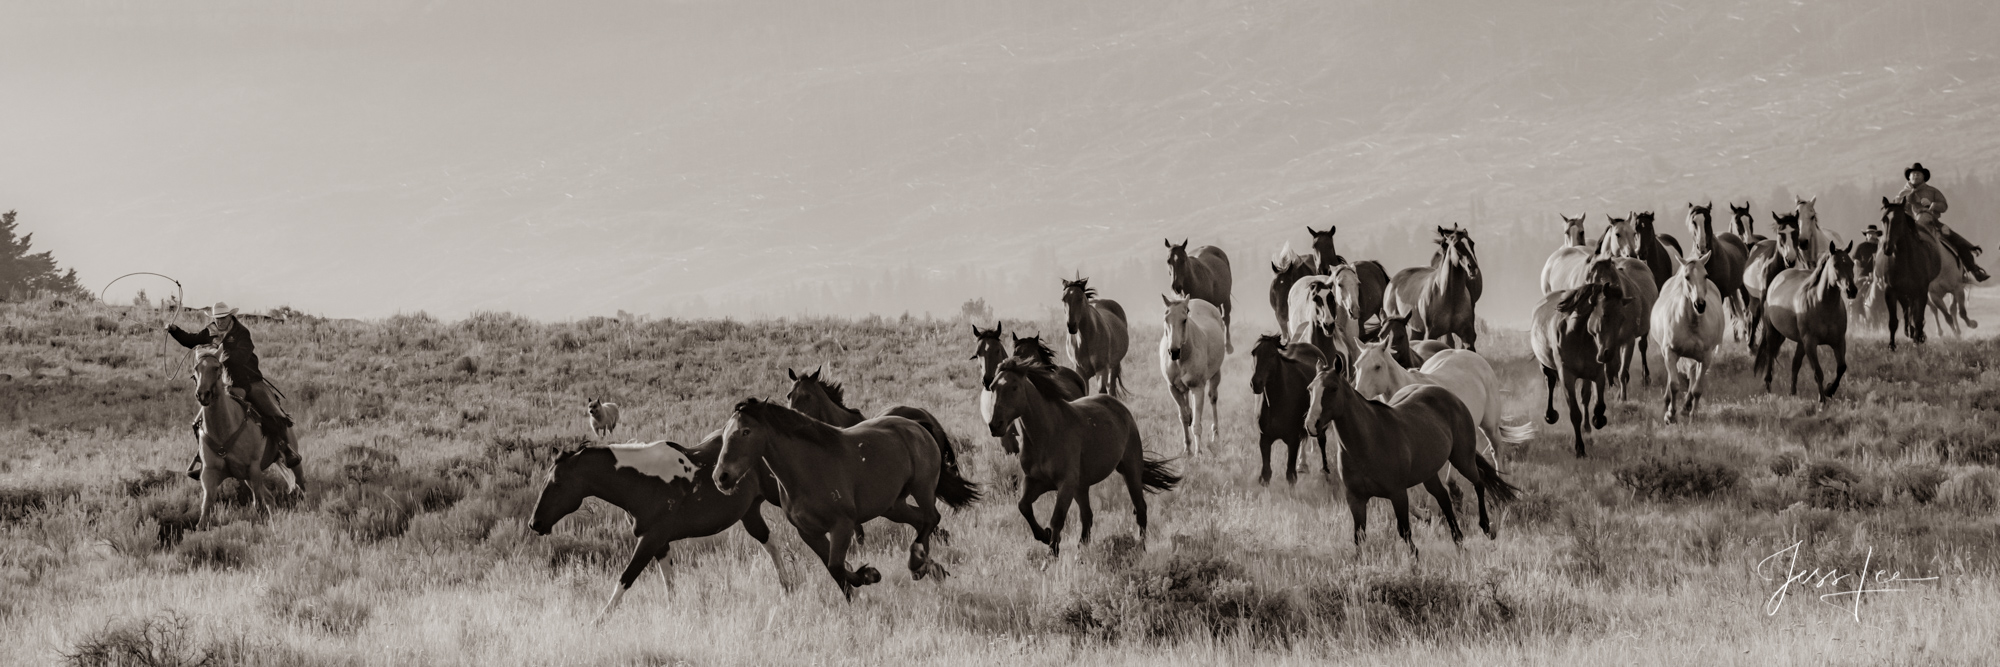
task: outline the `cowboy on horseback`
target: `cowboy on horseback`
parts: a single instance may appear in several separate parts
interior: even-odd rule
[[[1920,223],[1928,225],[1930,229],[1957,258],[1960,263],[1977,282],[1984,282],[1988,277],[1988,273],[1974,262],[1974,258],[1982,252],[1982,248],[1971,243],[1942,222],[1938,217],[1948,209],[1947,201],[1938,189],[1928,183],[1931,175],[1929,170],[1918,162],[1905,170],[1904,175],[1908,184],[1897,196],[1897,200],[1903,202],[1907,213]]]
[[[228,307],[224,302],[218,302],[207,311],[212,321],[204,330],[190,333],[170,324],[166,330],[177,343],[189,348],[205,345],[216,345],[221,348],[223,365],[232,389],[241,391],[241,398],[246,399],[261,416],[262,428],[267,440],[277,447],[285,467],[297,469],[300,461],[290,429],[293,423],[281,404],[282,395],[264,377],[259,370],[255,347],[248,329],[235,317],[237,309]],[[198,453],[189,471],[189,476],[199,480],[202,463]],[[201,420],[198,415],[194,423],[198,439]]]

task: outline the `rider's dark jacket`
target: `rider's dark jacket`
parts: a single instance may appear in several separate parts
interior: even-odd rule
[[[220,346],[224,353],[222,357],[224,368],[233,386],[247,388],[263,379],[260,372],[254,344],[250,333],[241,321],[236,321],[229,332],[220,336]],[[189,348],[216,343],[218,337],[212,324],[199,332],[187,332],[171,325],[168,332],[178,343]]]

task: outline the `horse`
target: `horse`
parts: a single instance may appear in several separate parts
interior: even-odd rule
[[[1674,423],[1679,412],[1692,413],[1701,395],[1701,381],[1721,340],[1724,314],[1720,309],[1711,309],[1726,303],[1722,293],[1708,276],[1715,260],[1706,253],[1684,261],[1681,268],[1663,287],[1658,300],[1650,310],[1651,328],[1658,338],[1665,369],[1668,375],[1664,396],[1663,421]],[[1684,407],[1677,410],[1676,398],[1685,397]]]
[[[1207,416],[1210,428],[1209,443],[1211,448],[1219,437],[1218,401],[1221,372],[1225,353],[1224,316],[1214,305],[1197,298],[1175,298],[1161,295],[1166,308],[1163,318],[1164,330],[1159,349],[1159,360],[1161,371],[1175,398],[1183,428],[1183,441],[1187,454],[1198,453],[1201,444],[1199,434],[1203,414]],[[1208,406],[1203,409],[1204,394]]]
[[[1755,355],[1758,345],[1755,334],[1760,330],[1767,287],[1778,274],[1796,265],[1801,255],[1796,247],[1797,237],[1797,215],[1772,213],[1777,236],[1760,242],[1750,249],[1743,277],[1745,318],[1738,318],[1742,325],[1738,335],[1747,343],[1750,354]]]
[[[1351,384],[1351,363],[1339,357],[1314,355],[1308,348],[1286,349],[1287,356],[1316,366],[1306,418],[1307,432],[1320,437],[1331,422],[1343,444],[1340,453],[1347,504],[1354,522],[1353,535],[1358,548],[1365,534],[1368,499],[1387,498],[1394,509],[1399,533],[1415,558],[1418,553],[1410,534],[1408,488],[1420,485],[1437,501],[1455,544],[1462,543],[1463,535],[1457,524],[1453,505],[1439,472],[1447,463],[1472,483],[1478,501],[1479,525],[1489,538],[1498,538],[1485,506],[1489,490],[1497,502],[1511,502],[1520,491],[1502,479],[1492,463],[1477,452],[1477,426],[1466,405],[1445,388],[1425,384],[1405,387],[1386,403],[1365,398]]]
[[[1365,346],[1354,366],[1353,387],[1365,397],[1386,401],[1404,387],[1419,384],[1443,386],[1464,403],[1485,442],[1488,455],[1497,468],[1500,461],[1498,443],[1523,443],[1533,437],[1534,429],[1530,425],[1508,426],[1502,421],[1503,397],[1497,376],[1490,363],[1477,353],[1468,350],[1448,349],[1431,356],[1418,371],[1407,369],[1394,361],[1388,340]]]
[[[1836,392],[1847,368],[1845,356],[1848,318],[1844,299],[1851,300],[1858,294],[1853,279],[1852,242],[1844,249],[1829,244],[1827,252],[1813,269],[1793,268],[1781,273],[1769,289],[1759,351],[1753,366],[1753,374],[1761,369],[1767,393],[1770,389],[1776,356],[1787,338],[1796,342],[1792,371],[1792,393],[1796,396],[1798,371],[1802,360],[1810,358],[1821,403]],[[1821,345],[1832,347],[1836,363],[1836,374],[1831,385],[1825,383],[1816,348]]]
[[[1680,263],[1680,259],[1685,253],[1678,241],[1670,235],[1656,233],[1654,213],[1648,211],[1633,213],[1632,223],[1638,242],[1637,253],[1632,256],[1645,262],[1652,271],[1655,291],[1674,273]]]
[[[1540,277],[1540,286],[1544,295],[1559,289],[1555,285],[1563,282],[1562,278],[1565,274],[1577,271],[1588,263],[1593,251],[1586,245],[1584,224],[1587,214],[1572,218],[1558,214],[1565,223],[1564,233],[1565,244],[1552,253],[1545,261]]]
[[[1289,330],[1289,320],[1291,305],[1290,295],[1293,288],[1300,279],[1319,274],[1315,259],[1308,255],[1290,255],[1288,249],[1280,253],[1282,260],[1273,262],[1271,266],[1274,274],[1270,289],[1269,299],[1281,332]]]
[[[1407,317],[1386,321],[1384,329],[1387,333],[1378,339],[1378,342],[1387,342],[1392,357],[1397,363],[1405,368],[1419,368],[1432,357],[1444,350],[1453,348],[1439,341],[1433,340],[1418,341],[1413,345],[1408,335]]]
[[[1377,260],[1362,260],[1352,263],[1358,282],[1357,298],[1351,314],[1358,328],[1365,331],[1367,322],[1381,315],[1384,302],[1384,293],[1390,282],[1387,272]],[[1312,238],[1312,248],[1319,261],[1319,273],[1331,273],[1333,267],[1351,263],[1337,253],[1334,241],[1336,227],[1331,226],[1323,232],[1314,230],[1308,225],[1307,229]]]
[[[1466,262],[1468,277],[1467,284],[1474,307],[1483,294],[1483,273],[1478,263],[1475,244],[1470,236],[1469,231],[1460,228],[1459,224],[1455,222],[1449,233],[1449,241],[1461,245]],[[1441,250],[1434,254],[1434,259],[1443,254]]]
[[[1009,359],[1000,364],[992,389],[995,396],[992,413],[987,419],[988,428],[996,434],[1017,418],[1025,429],[1020,460],[1024,477],[1018,509],[1026,520],[1036,541],[1049,545],[1052,556],[1059,556],[1062,530],[1072,501],[1077,502],[1081,529],[1080,543],[1088,544],[1093,522],[1089,488],[1116,471],[1122,475],[1133,505],[1142,549],[1147,537],[1146,491],[1170,491],[1182,480],[1161,460],[1147,458],[1137,424],[1129,409],[1116,398],[1101,394],[1063,401],[1053,368],[1040,362]],[[1034,516],[1033,503],[1052,489],[1058,494],[1048,529],[1043,528]]]
[[[1857,289],[1863,294],[1850,307],[1850,328],[1864,331],[1883,326],[1887,324],[1887,307],[1883,281],[1877,279],[1875,265],[1880,244],[1874,239],[1860,241],[1854,250],[1855,272]]]
[[[1650,315],[1659,294],[1651,282],[1651,269],[1645,262],[1631,257],[1609,257],[1592,255],[1585,263],[1564,267],[1552,277],[1551,292],[1575,289],[1587,283],[1617,281],[1622,285],[1621,293],[1636,300],[1635,308],[1624,313],[1630,318],[1629,326],[1619,329],[1632,337],[1617,340],[1619,360],[1608,379],[1620,384],[1622,398],[1629,395],[1629,370],[1632,354],[1637,351],[1642,370],[1642,382],[1650,385],[1650,361],[1645,352],[1653,337]]]
[[[850,571],[845,558],[856,527],[877,516],[916,528],[907,560],[913,579],[944,578],[950,574],[930,556],[929,542],[941,519],[935,503],[939,500],[958,510],[979,499],[973,486],[942,465],[941,446],[919,423],[897,416],[877,417],[843,430],[776,404],[748,398],[737,404],[722,430],[722,446],[711,476],[717,489],[728,495],[738,493],[746,479],[755,480],[760,460],[779,485],[779,503],[803,540],[821,559],[849,603],[855,587],[878,583],[882,575],[869,565]]]
[[[1937,244],[1925,238],[1919,224],[1904,210],[1903,203],[1884,197],[1882,201],[1882,225],[1887,231],[1875,264],[1877,281],[1881,281],[1887,297],[1889,325],[1889,344],[1891,351],[1896,349],[1896,329],[1900,319],[1906,323],[1908,337],[1919,345],[1927,341],[1923,321],[1931,286],[1942,268]]]
[[[1357,273],[1350,264],[1334,266],[1330,275],[1308,276],[1295,284],[1288,300],[1292,312],[1288,318],[1290,329],[1281,331],[1288,342],[1309,342],[1322,351],[1346,354],[1351,358],[1358,353],[1358,328],[1352,307],[1356,303]]]
[[[778,497],[775,484],[752,468],[754,493],[725,494],[718,491],[708,473],[715,463],[722,443],[720,430],[691,450],[669,441],[586,446],[558,453],[533,511],[530,527],[538,535],[548,535],[559,521],[578,510],[586,498],[597,497],[625,511],[633,520],[637,545],[613,595],[596,616],[599,623],[609,616],[649,564],[660,560],[662,578],[671,586],[672,576],[665,563],[672,541],[715,535],[738,523],[770,555],[781,585],[788,593],[793,586],[760,509],[765,500]]]
[[[1704,272],[1720,292],[1723,304],[1734,302],[1740,304],[1747,300],[1743,273],[1748,261],[1749,249],[1741,237],[1733,232],[1715,233],[1712,216],[1713,204],[1698,206],[1690,203],[1687,221],[1694,243],[1694,253],[1709,258]]]
[[[1816,196],[1809,199],[1796,199],[1794,214],[1797,216],[1797,248],[1804,252],[1804,259],[1802,263],[1795,262],[1795,266],[1810,267],[1816,266],[1820,257],[1819,248],[1832,244],[1837,245],[1843,241],[1839,234],[1821,226],[1816,211]]]
[[[1309,385],[1315,370],[1284,355],[1284,351],[1290,346],[1304,346],[1310,343],[1296,342],[1288,345],[1280,335],[1269,334],[1260,336],[1252,350],[1254,368],[1251,383],[1253,393],[1263,397],[1259,404],[1258,422],[1261,470],[1258,483],[1267,486],[1272,474],[1270,460],[1272,442],[1282,441],[1287,444],[1286,482],[1296,485],[1299,449],[1307,434],[1303,426],[1309,400]],[[1322,472],[1330,472],[1325,436],[1317,436],[1322,462]]]
[[[1167,261],[1171,278],[1171,290],[1182,297],[1206,301],[1218,308],[1224,324],[1225,352],[1233,352],[1233,344],[1229,342],[1229,325],[1233,319],[1232,277],[1228,258],[1222,250],[1213,246],[1202,246],[1189,251],[1187,239],[1177,245],[1166,239],[1165,244],[1169,251]]]
[[[1391,318],[1409,317],[1410,336],[1421,339],[1440,339],[1448,335],[1457,335],[1467,349],[1476,349],[1476,327],[1475,302],[1470,284],[1474,269],[1469,238],[1439,226],[1438,251],[1428,267],[1412,267],[1398,272],[1392,279],[1385,297],[1384,317]]]
[[[1063,280],[1063,302],[1066,308],[1067,350],[1079,375],[1099,380],[1099,392],[1116,396],[1122,392],[1122,362],[1130,344],[1125,311],[1115,300],[1096,298],[1096,291],[1087,285],[1087,277],[1073,280]]]
[[[587,412],[593,434],[601,438],[609,436],[616,428],[621,408],[616,404],[592,398],[587,401]]]
[[[975,349],[970,359],[981,362],[982,374],[980,382],[982,403],[988,394],[986,389],[991,383],[994,370],[1008,355],[1000,339],[1003,327],[1002,323],[996,321],[996,326],[989,330],[983,330],[975,325],[970,325],[975,337]],[[1011,454],[1018,452],[1017,433],[1012,427],[1000,437],[1001,447],[1006,453]]]
[[[1754,231],[1754,216],[1750,213],[1751,204],[1747,199],[1743,206],[1739,207],[1732,203],[1728,203],[1732,215],[1731,229],[1747,247],[1754,247],[1767,239]]]
[[[1609,379],[1607,369],[1615,369],[1616,347],[1609,342],[1617,339],[1633,300],[1624,294],[1622,282],[1591,282],[1575,289],[1548,294],[1538,305],[1534,314],[1531,344],[1545,377],[1548,391],[1544,421],[1554,425],[1560,418],[1552,399],[1558,384],[1563,387],[1574,432],[1575,455],[1579,458],[1585,457],[1585,420],[1578,404],[1579,383],[1584,383],[1591,391],[1585,402],[1595,401],[1588,427],[1600,429],[1606,424],[1604,394]]]
[[[851,428],[863,422],[862,412],[844,405],[844,387],[822,377],[823,369],[803,374],[787,368],[788,378],[794,382],[787,395],[787,408],[839,428]],[[949,496],[966,495],[977,497],[976,485],[968,489],[946,489],[949,485],[962,482],[960,466],[955,448],[940,420],[924,409],[906,405],[894,405],[882,410],[876,417],[899,417],[918,423],[938,445],[945,476],[938,482],[940,494]]]
[[[217,489],[227,479],[236,479],[250,490],[254,504],[268,517],[275,505],[275,495],[268,485],[267,475],[274,475],[284,486],[288,495],[295,495],[299,489],[295,472],[279,464],[279,449],[270,445],[262,429],[254,426],[262,417],[256,417],[247,400],[238,396],[228,384],[226,374],[222,372],[225,352],[215,345],[196,348],[192,377],[196,384],[195,397],[200,410],[197,432],[201,445],[199,478],[202,494],[196,529],[204,528],[218,498]]]
[[[1954,336],[1962,336],[1961,322],[1965,327],[1977,328],[1979,323],[1967,314],[1965,288],[1968,283],[1963,267],[1957,255],[1944,245],[1938,234],[1926,231],[1935,249],[1939,259],[1940,271],[1930,286],[1929,305],[1935,313],[1938,331],[1943,336],[1945,326],[1950,325]]]

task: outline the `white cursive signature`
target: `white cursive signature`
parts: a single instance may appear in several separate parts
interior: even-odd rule
[[[1777,581],[1776,577],[1764,574],[1766,565],[1788,554],[1783,582],[1766,601],[1766,615],[1775,615],[1782,607],[1794,584],[1804,584],[1816,589],[1832,588],[1837,590],[1819,595],[1820,602],[1836,605],[1835,599],[1845,596],[1852,596],[1852,616],[1859,623],[1859,607],[1865,594],[1878,593],[1903,592],[1904,588],[1871,588],[1870,585],[1887,586],[1901,583],[1933,581],[1939,577],[1904,578],[1900,571],[1877,570],[1871,574],[1868,569],[1873,560],[1871,546],[1859,572],[1842,573],[1836,568],[1799,570],[1797,564],[1801,542],[1796,542],[1759,561],[1756,570],[1768,581]],[[1839,590],[1844,580],[1851,580],[1853,590]]]

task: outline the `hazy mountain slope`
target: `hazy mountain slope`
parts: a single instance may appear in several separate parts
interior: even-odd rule
[[[261,26],[262,38],[211,30],[278,56],[263,64],[187,49],[192,92],[98,83],[111,99],[159,101],[116,150],[187,169],[169,178],[136,169],[78,230],[111,216],[157,222],[162,241],[229,228],[285,253],[225,273],[163,260],[214,289],[359,315],[422,308],[449,315],[487,307],[558,316],[628,310],[675,312],[699,294],[712,312],[893,310],[896,298],[855,298],[890,267],[988,272],[963,289],[910,292],[904,309],[943,311],[976,294],[1016,311],[1051,300],[1040,270],[1114,271],[1121,299],[1147,301],[1163,235],[1222,244],[1236,260],[1241,301],[1261,302],[1264,257],[1307,225],[1339,224],[1347,253],[1405,265],[1429,256],[1420,241],[1430,224],[1465,220],[1474,205],[1488,272],[1525,290],[1553,238],[1553,212],[1661,209],[1692,199],[1756,197],[1892,176],[1914,158],[1948,171],[1994,165],[2000,11],[1981,3],[1604,3],[1534,9],[1478,3],[1100,3],[1096,5],[966,2],[796,6],[780,3],[695,3],[562,13],[532,6],[446,6],[428,14],[395,5],[351,28]],[[144,255],[109,253],[96,264],[80,249],[57,253],[95,277],[122,270]],[[1527,296],[1496,289],[1487,317],[1508,322]],[[284,48],[259,44],[291,31],[305,36]],[[66,149],[61,132],[40,148]]]

